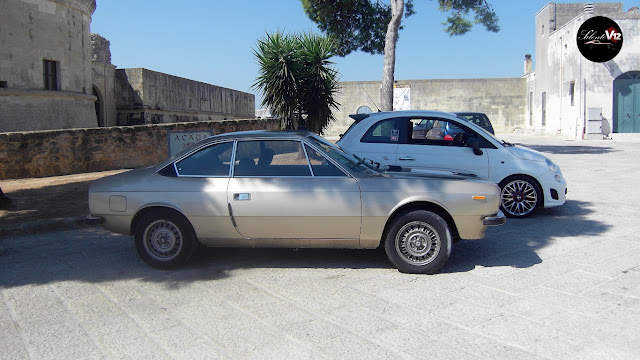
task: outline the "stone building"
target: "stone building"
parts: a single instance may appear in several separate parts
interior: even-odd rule
[[[0,0],[0,132],[86,127],[96,126],[94,106],[95,98],[92,94],[92,72],[90,30],[91,17],[96,7],[95,0]]]
[[[241,118],[255,118],[255,95],[174,76],[141,68],[116,69],[116,93],[117,125],[127,125],[150,124],[211,120],[229,120]]]
[[[192,121],[254,118],[255,95],[144,69],[118,69],[111,63],[110,42],[97,34],[90,34],[91,17],[96,8],[96,0],[0,0],[0,132],[29,131]]]
[[[96,120],[97,126],[103,127],[106,126],[113,126],[117,124],[117,113],[115,103],[116,66],[111,63],[110,42],[98,34],[91,34],[92,50],[92,64],[93,72],[92,81],[93,79],[92,94],[96,97],[95,104]]]
[[[601,130],[606,133],[640,132],[640,15],[637,8],[624,12],[622,3],[579,3],[563,4],[549,3],[536,14],[536,32],[535,71],[526,75],[527,83],[527,127],[546,134],[558,134],[570,139],[579,139],[595,135]],[[623,44],[620,52],[611,61],[600,63],[590,61],[583,57],[578,48],[577,41],[578,30],[585,21],[594,16],[603,16],[613,19],[621,28],[623,35]]]

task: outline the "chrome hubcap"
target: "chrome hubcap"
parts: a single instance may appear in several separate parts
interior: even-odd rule
[[[519,216],[525,215],[531,212],[535,207],[537,203],[537,193],[534,187],[529,182],[521,180],[515,180],[505,185],[501,192],[501,202],[505,211],[512,215]]]
[[[441,248],[441,243],[439,235],[433,227],[425,222],[415,221],[407,224],[401,228],[396,237],[396,251],[404,260],[414,265],[424,265],[432,262],[439,253]]]
[[[144,245],[146,250],[149,255],[158,260],[165,261],[170,260],[177,256],[183,245],[183,238],[181,233],[177,226],[168,220],[157,220],[146,227],[144,234]]]

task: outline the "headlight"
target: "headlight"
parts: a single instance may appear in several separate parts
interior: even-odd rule
[[[555,164],[549,159],[546,159],[546,162],[550,170],[557,173],[559,171],[559,167]]]

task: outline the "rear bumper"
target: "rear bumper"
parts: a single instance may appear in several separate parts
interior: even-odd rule
[[[494,216],[485,217],[483,220],[483,225],[488,226],[496,226],[504,224],[506,222],[506,218],[504,214],[501,210],[498,210],[498,213]]]
[[[104,222],[104,218],[99,216],[95,216],[91,215],[92,216],[86,216],[85,219],[85,224],[93,226],[96,225],[102,225]]]

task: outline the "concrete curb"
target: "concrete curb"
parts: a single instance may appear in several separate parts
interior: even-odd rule
[[[52,231],[78,229],[81,228],[90,227],[85,222],[85,217],[60,218],[49,219],[38,221],[33,221],[15,225],[4,226],[0,227],[0,238],[4,237],[21,235],[25,235]]]

